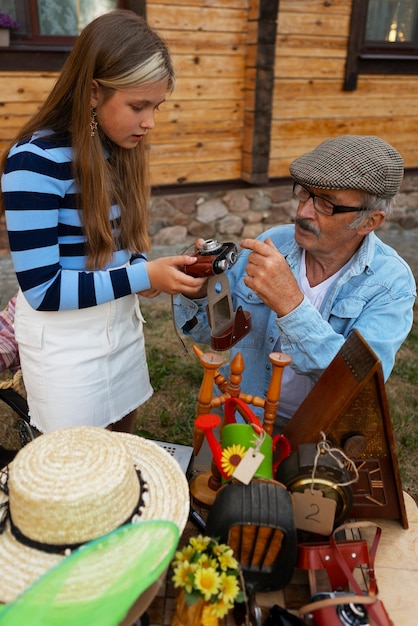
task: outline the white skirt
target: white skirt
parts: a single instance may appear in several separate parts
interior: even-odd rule
[[[153,393],[149,378],[143,331],[143,320],[137,295],[131,295],[100,305],[78,310],[45,312],[34,310],[27,302],[20,290],[16,301],[15,334],[18,343],[23,379],[26,387],[31,423],[43,433],[68,426],[85,425],[104,427],[119,420],[147,400]]]

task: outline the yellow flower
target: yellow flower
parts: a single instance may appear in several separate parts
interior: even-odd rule
[[[246,449],[242,445],[238,444],[234,444],[226,448],[222,452],[221,461],[221,465],[223,470],[228,476],[232,476],[233,473],[240,462],[246,453]]]
[[[233,607],[235,601],[239,601],[242,594],[239,585],[239,565],[233,554],[232,548],[226,544],[220,544],[213,538],[200,535],[190,539],[188,545],[176,553],[172,563],[173,573],[172,580],[176,588],[180,588],[184,591],[186,602],[193,605],[200,598],[208,603],[205,620],[201,622],[204,626],[212,626],[216,624],[215,618],[223,618]]]
[[[212,568],[208,568],[206,569],[198,569],[195,573],[195,578],[194,583],[195,587],[202,595],[205,601],[209,601],[212,595],[217,594],[219,590],[221,582],[219,574]]]
[[[187,593],[191,593],[193,589],[193,585],[194,575],[196,569],[196,565],[191,564],[187,561],[183,561],[178,564],[174,570],[174,573],[172,579],[175,588],[179,587],[185,589]]]
[[[199,535],[195,537],[191,537],[190,541],[189,542],[194,551],[203,552],[206,550],[211,541],[211,538],[206,536]]]
[[[216,569],[217,567],[217,561],[215,558],[211,558],[208,554],[202,554],[196,563],[197,567],[207,568],[212,567],[210,568]]]
[[[227,562],[227,559],[231,559],[230,563],[231,563],[230,567],[234,569],[238,569],[238,563],[233,557],[234,553],[232,548],[226,544],[215,544],[212,549],[213,553],[217,556],[218,560],[225,555],[225,562]]]
[[[221,601],[215,604],[210,605],[210,612],[217,618],[223,618],[228,612],[230,610],[233,608],[233,603],[225,602],[222,599]]]
[[[180,562],[185,561],[191,561],[191,557],[192,557],[194,553],[194,547],[190,545],[186,545],[181,551],[177,551],[175,554],[175,560]]]
[[[184,563],[186,560],[189,564],[190,563],[194,554],[194,550],[193,550],[192,546],[188,545],[183,548],[175,553],[173,561],[173,566],[176,567],[180,563]]]
[[[218,560],[220,567],[222,571],[226,571],[228,569],[238,569],[238,563],[236,559],[233,557],[232,549],[231,552],[225,552],[222,554],[218,555]]]
[[[224,602],[229,604],[233,604],[236,598],[239,593],[240,589],[237,579],[235,576],[222,573],[220,579],[221,577],[221,586],[219,596]]]
[[[233,551],[232,549],[229,545],[225,544],[219,544],[215,543],[212,549],[214,554],[218,555],[226,553],[233,555]]]

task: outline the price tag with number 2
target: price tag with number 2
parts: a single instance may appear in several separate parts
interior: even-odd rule
[[[324,497],[323,492],[318,490],[312,490],[308,488],[303,493],[295,492],[292,495],[294,507],[295,523],[296,528],[302,530],[328,536],[332,533],[334,524],[336,506],[336,502],[329,498]]]

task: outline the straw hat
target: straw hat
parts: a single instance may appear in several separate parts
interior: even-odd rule
[[[168,520],[177,524],[181,533],[189,515],[189,500],[188,483],[178,463],[158,444],[134,435],[113,432],[94,427],[72,427],[45,433],[20,450],[10,465],[1,474],[0,509],[9,513],[0,536],[0,602],[8,603],[42,574],[83,543],[100,537],[127,523],[155,519]]]

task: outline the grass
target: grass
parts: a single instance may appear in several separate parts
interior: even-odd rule
[[[191,352],[184,357],[184,351],[175,334],[169,303],[165,300],[153,300],[140,303],[147,322],[144,328],[150,377],[154,393],[150,400],[138,410],[135,433],[155,439],[188,445],[191,445],[198,391],[201,383],[202,369],[191,349],[191,343],[186,341]]]
[[[387,395],[396,443],[402,481],[405,489],[418,503],[418,396],[417,392],[418,384],[418,309],[416,308],[414,314],[414,325],[407,339],[398,353],[395,367],[387,383]]]
[[[153,398],[139,410],[136,422],[136,433],[146,437],[190,445],[196,408],[196,399],[201,380],[201,369],[198,363],[189,364],[181,362],[181,357],[170,352],[166,349],[150,346],[147,351],[151,381],[155,392]]]

